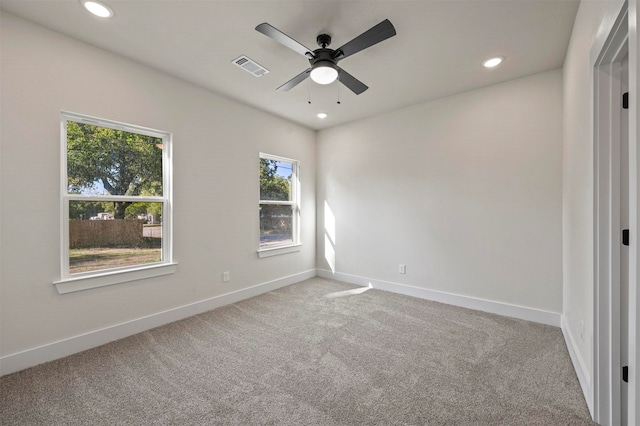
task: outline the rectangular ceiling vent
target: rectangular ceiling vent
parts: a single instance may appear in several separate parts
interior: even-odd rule
[[[257,77],[260,77],[268,73],[270,71],[263,67],[256,62],[246,56],[242,55],[232,61],[234,64],[248,72]]]

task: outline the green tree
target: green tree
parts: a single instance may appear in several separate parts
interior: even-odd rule
[[[125,217],[127,219],[137,219],[139,215],[144,215],[151,214],[159,218],[162,214],[162,203],[143,203],[135,202],[137,203],[132,203],[127,207]]]
[[[69,203],[69,219],[79,220],[80,219],[89,220],[92,216],[96,216],[100,212],[104,211],[103,207],[103,203],[99,202],[87,202],[73,201]]]
[[[278,168],[278,161],[274,160],[260,158],[260,200],[286,201],[290,201],[291,175],[287,178],[277,174]]]
[[[110,195],[162,195],[162,139],[119,130],[110,129],[93,125],[67,121],[67,166],[69,191],[81,193],[95,188],[98,181]],[[132,202],[115,201],[113,209],[115,219],[124,219],[127,208]]]

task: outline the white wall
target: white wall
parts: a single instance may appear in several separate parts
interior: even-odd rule
[[[568,342],[575,355],[574,361],[588,402],[592,407],[593,330],[594,230],[593,197],[594,193],[593,154],[592,67],[590,63],[590,50],[606,9],[607,1],[582,1],[577,14],[563,70],[563,317],[565,333],[570,337]],[[580,338],[582,323],[584,323],[584,338]]]
[[[3,13],[1,17],[1,195],[1,315],[1,355],[5,357],[40,346],[263,283],[308,271],[315,272],[315,132],[231,101],[136,63]],[[173,275],[62,295],[58,294],[52,283],[60,278],[59,261],[60,204],[59,199],[60,153],[59,122],[61,109],[173,132],[174,141],[174,252],[178,267]],[[300,160],[302,171],[302,251],[258,260],[258,161],[259,151]],[[222,284],[222,271],[231,271],[231,282]]]
[[[418,105],[350,124],[318,132],[319,179],[317,197],[318,219],[318,268],[334,271],[339,277],[353,276],[487,300],[560,314],[562,307],[562,75],[560,69]],[[407,274],[398,274],[399,264],[407,264]]]

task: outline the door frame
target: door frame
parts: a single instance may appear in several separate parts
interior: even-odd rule
[[[621,103],[620,96],[620,63],[622,51],[627,48],[629,57],[629,91],[630,95],[629,118],[629,224],[630,233],[629,260],[629,400],[627,417],[629,424],[637,424],[640,419],[640,391],[637,372],[640,338],[637,327],[639,300],[638,283],[639,273],[638,228],[640,208],[638,196],[639,176],[638,124],[640,120],[637,107],[639,52],[637,20],[638,0],[616,1],[610,3],[591,49],[593,115],[594,219],[594,248],[593,325],[594,337],[592,375],[593,379],[592,396],[594,420],[603,425],[620,425],[620,387],[621,377],[620,354],[620,267],[621,230],[620,225],[620,137],[619,124]]]

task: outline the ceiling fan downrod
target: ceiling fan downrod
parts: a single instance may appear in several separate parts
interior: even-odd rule
[[[316,41],[319,46],[324,49],[325,48],[331,44],[331,36],[327,34],[321,34],[317,36]]]

